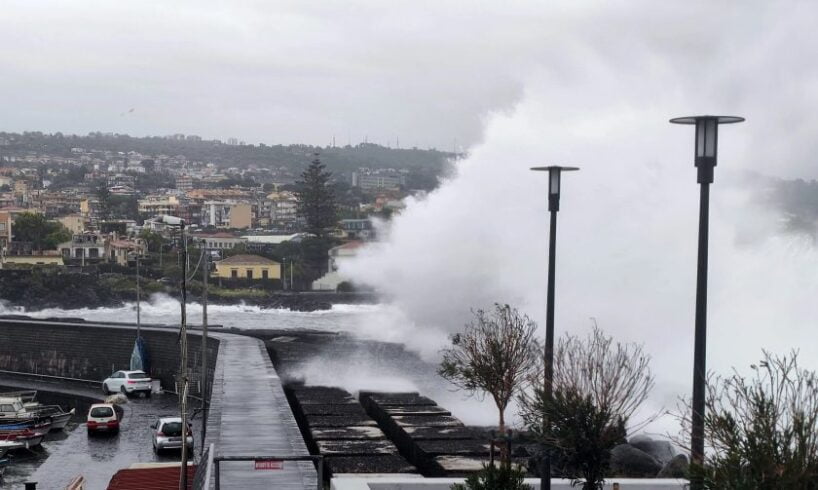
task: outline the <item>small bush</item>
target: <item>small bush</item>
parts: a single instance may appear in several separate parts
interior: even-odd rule
[[[746,378],[735,372],[729,377],[710,376],[707,388],[705,420],[705,435],[708,448],[703,466],[695,463],[690,466],[691,478],[701,480],[705,489],[785,489],[808,490],[818,489],[818,373],[798,366],[796,351],[789,356],[775,356],[765,351],[762,361],[752,367],[755,376]],[[691,408],[688,402],[680,408],[684,411],[680,416],[685,434],[689,433]]]
[[[466,480],[464,484],[455,484],[451,486],[451,490],[532,490],[531,486],[524,483],[524,479],[526,473],[525,469],[517,465],[513,465],[508,462],[503,462],[498,466],[492,465],[484,465],[481,471],[470,476]]]

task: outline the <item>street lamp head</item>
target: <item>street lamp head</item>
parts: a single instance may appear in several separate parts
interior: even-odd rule
[[[717,116],[706,115],[700,116],[681,117],[670,119],[670,123],[681,124],[695,125],[695,143],[694,147],[695,153],[695,165],[698,169],[698,183],[712,183],[713,179],[713,169],[717,163],[718,127],[721,124],[730,124],[744,122],[745,118],[734,116]]]
[[[552,166],[532,167],[531,171],[548,171],[549,175],[549,211],[559,211],[559,200],[561,184],[561,173],[565,171],[578,171],[579,167],[573,167],[553,165]]]

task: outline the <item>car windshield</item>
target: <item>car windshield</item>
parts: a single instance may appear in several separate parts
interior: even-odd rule
[[[161,432],[167,436],[181,436],[181,428],[182,426],[180,422],[169,422],[164,425]]]
[[[113,410],[109,407],[95,407],[91,409],[90,414],[91,417],[111,417],[113,414]]]
[[[131,379],[146,379],[147,377],[148,376],[144,373],[140,373],[132,373],[127,376]]]

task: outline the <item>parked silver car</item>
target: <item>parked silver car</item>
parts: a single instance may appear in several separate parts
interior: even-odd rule
[[[180,417],[161,417],[150,426],[153,430],[153,446],[154,452],[158,453],[163,450],[172,449],[181,449],[183,440],[182,431],[182,422]],[[193,433],[190,425],[188,422],[187,435],[185,438],[188,450],[192,452],[194,445]]]

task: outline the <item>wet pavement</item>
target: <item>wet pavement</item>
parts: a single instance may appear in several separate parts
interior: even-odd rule
[[[240,336],[221,336],[219,354],[214,376],[208,427],[208,443],[214,443],[220,456],[257,456],[280,457],[309,456],[307,448],[285,396],[282,385],[262,342],[255,338]],[[317,472],[312,462],[285,462],[281,468],[274,471],[255,471],[254,461],[221,462],[221,488],[233,490],[265,489],[274,488],[278,490],[311,490],[316,488]]]
[[[159,416],[178,416],[177,397],[170,394],[155,394],[150,398],[129,398],[125,406],[121,429],[118,434],[89,436],[84,425],[84,414],[80,415],[79,420],[71,422],[63,433],[52,433],[37,451],[29,452],[18,452],[7,471],[0,488],[21,489],[25,481],[36,481],[38,490],[62,489],[74,476],[81,475],[85,477],[87,490],[105,489],[111,477],[119,470],[138,462],[164,462],[179,461],[181,454],[177,451],[155,455],[152,448],[150,424]],[[192,422],[194,427],[195,455],[199,454],[199,439],[201,427],[201,417],[197,415]],[[192,400],[192,405],[198,405]]]

